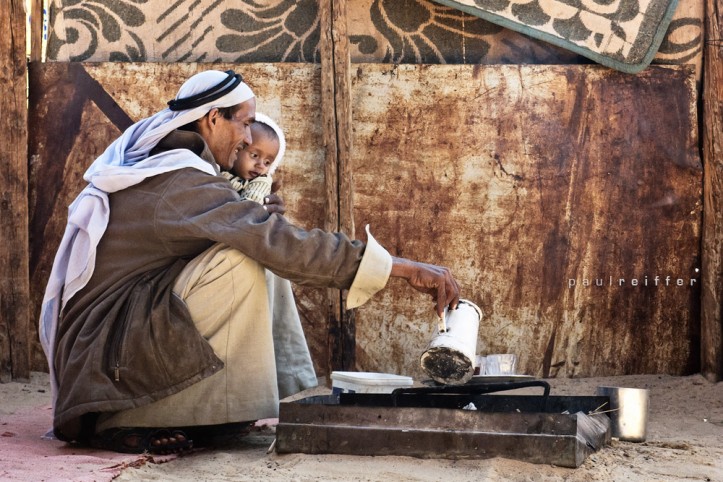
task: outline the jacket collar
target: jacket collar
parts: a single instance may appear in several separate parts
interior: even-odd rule
[[[219,174],[220,169],[207,144],[201,135],[195,132],[177,129],[171,132],[158,143],[150,152],[150,156],[156,155],[169,150],[178,149],[188,149],[208,163],[212,165]]]

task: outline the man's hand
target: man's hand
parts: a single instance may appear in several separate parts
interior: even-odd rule
[[[282,199],[278,194],[272,193],[264,198],[264,208],[271,214],[277,213],[283,215],[286,211],[285,205]]]
[[[423,293],[429,294],[436,303],[436,311],[438,316],[441,317],[446,306],[452,309],[456,309],[459,302],[459,285],[447,268],[429,264],[417,262],[402,258],[393,257],[393,262],[391,276],[403,278],[415,289]]]
[[[286,211],[285,205],[281,197],[276,193],[281,187],[282,183],[282,179],[277,179],[272,182],[271,194],[270,194],[264,198],[264,208],[271,214],[277,213],[283,215]]]

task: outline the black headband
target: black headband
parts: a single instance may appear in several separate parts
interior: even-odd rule
[[[232,70],[225,71],[228,77],[218,84],[198,94],[188,97],[180,99],[175,99],[168,101],[169,109],[172,111],[186,110],[198,107],[218,99],[232,91],[243,81],[241,74],[237,74]]]

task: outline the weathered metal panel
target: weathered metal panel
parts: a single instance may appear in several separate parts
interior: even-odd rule
[[[31,200],[30,214],[32,319],[37,320],[41,301],[56,249],[63,232],[69,203],[85,185],[82,175],[91,162],[131,123],[162,109],[184,81],[198,71],[210,68],[223,70],[233,68],[242,73],[257,95],[257,108],[277,120],[285,132],[288,146],[285,157],[276,177],[283,179],[282,195],[287,205],[287,216],[295,222],[309,228],[323,225],[324,208],[323,147],[321,142],[320,81],[319,66],[308,64],[216,64],[212,66],[197,64],[32,64],[30,108]],[[323,374],[327,357],[326,309],[323,292],[308,288],[294,287],[306,331],[315,360],[323,364],[318,367]],[[45,361],[34,333],[33,369],[43,369]]]
[[[479,353],[517,352],[522,373],[547,376],[587,376],[635,373],[689,374],[699,368],[699,281],[702,166],[698,157],[694,77],[690,69],[651,68],[635,77],[592,66],[409,66],[358,65],[353,83],[355,222],[360,227],[370,222],[375,237],[394,254],[451,267],[462,285],[462,296],[476,302],[484,313],[479,335]],[[357,312],[357,369],[423,376],[418,361],[436,326],[430,300],[395,281]]]
[[[590,66],[550,67],[516,66],[392,66],[360,64],[353,71],[354,181],[355,225],[372,224],[374,234],[392,253],[450,266],[463,284],[463,295],[479,304],[485,313],[480,332],[480,352],[518,352],[522,371],[532,374],[572,376],[657,372],[687,373],[698,369],[699,309],[697,285],[687,286],[699,264],[701,177],[695,125],[694,78],[690,70],[655,68],[633,77]],[[36,315],[52,260],[63,229],[67,204],[83,186],[82,172],[126,124],[163,107],[186,77],[206,66],[159,64],[36,64],[31,76],[31,305]],[[324,190],[318,67],[296,64],[244,64],[239,68],[260,97],[259,108],[278,120],[286,130],[289,149],[283,168],[289,217],[307,227],[323,225]],[[395,280],[357,313],[357,368],[420,375],[417,361],[435,329],[429,301]],[[325,374],[327,354],[327,305],[323,290],[295,289],[310,346],[320,374]],[[625,286],[595,286],[595,279],[626,278]],[[685,286],[664,286],[666,276],[685,280]],[[36,344],[33,367],[42,368],[43,358]]]

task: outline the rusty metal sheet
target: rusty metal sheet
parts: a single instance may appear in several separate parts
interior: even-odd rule
[[[372,233],[392,254],[449,266],[462,284],[462,296],[478,304],[483,312],[478,345],[480,353],[518,353],[520,372],[540,376],[590,376],[647,373],[690,374],[699,368],[699,282],[702,167],[698,155],[694,74],[690,68],[652,68],[634,77],[594,66],[391,66],[364,64],[355,66],[353,82],[355,225],[371,224]],[[357,369],[424,377],[418,359],[432,337],[436,326],[430,300],[393,280],[389,287],[357,312]]]
[[[522,372],[550,377],[664,372],[678,374],[698,370],[698,285],[689,286],[699,262],[701,166],[697,156],[693,75],[690,70],[655,68],[633,77],[590,66],[398,66],[359,64],[353,70],[355,225],[371,224],[376,237],[395,254],[450,266],[463,284],[463,295],[479,304],[485,313],[479,337],[481,352],[517,352]],[[31,72],[30,130],[31,306],[37,312],[54,253],[62,232],[67,204],[83,186],[82,172],[127,123],[162,108],[184,79],[205,66],[190,64],[35,64]],[[283,168],[289,217],[307,227],[323,225],[324,200],[318,66],[295,64],[247,64],[238,66],[260,97],[259,108],[277,119],[286,130],[289,149]],[[435,329],[428,300],[393,280],[389,287],[357,312],[357,368],[420,375],[418,359]],[[328,342],[325,295],[317,290],[295,288],[311,351],[320,373],[325,374]],[[33,368],[42,370],[43,358],[38,344],[33,351]],[[616,282],[597,287],[595,283],[613,276]],[[674,285],[664,286],[669,275]]]
[[[196,72],[210,68],[222,70],[233,68],[242,73],[257,95],[257,108],[275,119],[284,130],[288,145],[285,157],[276,177],[283,179],[282,194],[287,205],[287,216],[299,225],[309,228],[323,225],[325,200],[320,101],[320,66],[311,64],[213,64],[127,64],[123,63],[79,64],[46,63],[33,65],[31,73],[30,124],[30,258],[32,319],[37,320],[46,281],[65,225],[68,205],[86,184],[81,177],[90,164],[128,125],[165,107],[183,82]],[[303,322],[318,369],[324,373],[327,356],[326,310],[323,291],[294,286]],[[42,370],[46,363],[36,336],[32,334],[33,369]]]

